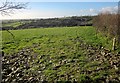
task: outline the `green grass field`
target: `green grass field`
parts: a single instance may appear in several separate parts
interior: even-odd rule
[[[5,27],[11,27],[15,28],[26,23],[30,23],[32,21],[25,22],[27,21],[18,22],[20,21],[14,21],[10,23],[9,22],[7,23],[3,23],[2,26]]]
[[[17,51],[17,49],[20,49],[27,46],[30,46],[35,43],[45,44],[47,45],[48,43],[48,48],[51,41],[52,43],[52,40],[55,44],[55,46],[59,45],[62,46],[62,44],[66,44],[65,43],[69,45],[69,44],[74,46],[75,44],[71,41],[73,40],[74,42],[74,39],[79,38],[86,43],[94,45],[101,45],[110,49],[112,48],[111,45],[112,45],[112,41],[107,41],[107,38],[97,35],[96,37],[95,29],[92,27],[67,27],[61,28],[57,27],[59,28],[50,28],[34,29],[17,30],[10,31],[14,34],[15,38],[13,38],[11,34],[6,31],[3,31],[2,34],[2,44],[4,49],[6,53],[11,53],[9,52]],[[78,43],[80,43],[79,40]]]
[[[114,66],[110,64],[109,57],[110,56],[115,57],[113,56],[117,55],[110,51],[112,47],[112,41],[98,34],[96,36],[95,28],[91,26],[87,27],[88,26],[84,27],[77,26],[75,27],[70,27],[42,28],[31,29],[17,30],[11,30],[15,37],[13,40],[13,37],[6,31],[2,31],[2,43],[3,47],[2,47],[5,54],[3,61],[4,66],[3,67],[4,75],[3,73],[3,78],[10,82],[15,81],[20,81],[24,80],[24,82],[27,78],[27,81],[40,80],[45,80],[50,82],[55,81],[69,81],[90,82],[105,82],[106,80],[115,79],[120,80],[119,75],[120,74],[117,74],[118,70]],[[18,72],[13,73],[12,72],[17,70]],[[11,72],[14,76],[12,77],[11,78]],[[8,73],[4,73],[8,71],[12,71]],[[118,53],[118,57],[120,59],[119,55]],[[103,49],[106,48],[107,50]],[[9,65],[5,65],[8,64],[9,62]],[[5,75],[7,74],[8,76]],[[109,52],[109,56],[108,55]]]

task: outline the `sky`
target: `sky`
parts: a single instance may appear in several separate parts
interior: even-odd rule
[[[107,11],[110,12],[114,13],[117,12],[118,8],[118,2],[114,1],[115,2],[32,2],[32,1],[28,3],[27,8],[23,10],[18,10],[14,12],[16,13],[9,15],[11,16],[1,16],[0,14],[0,18],[3,19],[27,19],[42,18],[50,18],[61,17],[76,16],[94,15],[98,15],[97,14],[102,12],[103,13]]]
[[[8,1],[21,2],[119,2],[119,0],[8,0]],[[2,0],[0,0],[1,2]],[[3,0],[4,1],[6,0]]]

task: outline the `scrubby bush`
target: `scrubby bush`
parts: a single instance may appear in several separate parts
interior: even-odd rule
[[[105,14],[101,13],[103,14],[100,14],[93,19],[93,24],[96,28],[96,31],[101,33],[105,36],[106,36],[110,38],[115,38],[120,44],[120,32],[119,19],[119,17],[120,19],[119,14],[103,13]]]

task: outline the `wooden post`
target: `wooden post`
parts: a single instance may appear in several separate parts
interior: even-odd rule
[[[115,46],[116,38],[114,36],[113,41],[112,50],[115,50]]]

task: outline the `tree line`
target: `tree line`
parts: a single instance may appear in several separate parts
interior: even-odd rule
[[[66,17],[60,18],[56,18],[42,19],[30,19],[26,20],[26,22],[20,25],[16,27],[10,26],[4,26],[3,25],[2,30],[10,30],[21,29],[36,28],[41,28],[56,27],[61,27],[68,26],[66,27],[73,26],[91,26],[92,24],[92,18],[94,17],[90,16],[85,16],[81,17],[75,16],[71,16],[73,17]],[[23,20],[19,20],[15,22],[21,22],[22,23],[22,21],[25,21]],[[6,24],[12,23],[13,22],[8,21],[10,22],[6,22]],[[3,23],[5,23],[4,20]],[[15,21],[13,21],[14,24]]]

